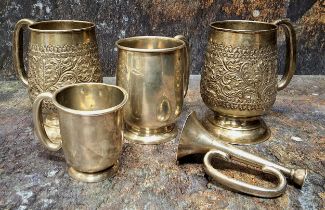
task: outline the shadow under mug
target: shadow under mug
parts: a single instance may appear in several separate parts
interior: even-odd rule
[[[77,180],[87,182],[97,182],[114,175],[118,168],[118,159],[122,150],[123,136],[123,115],[122,108],[128,100],[128,94],[124,89],[113,85],[109,85],[101,83],[80,83],[67,86],[59,89],[53,93],[48,92],[42,93],[36,97],[33,107],[33,119],[35,128],[35,132],[38,138],[46,148],[52,151],[57,151],[62,147],[66,161],[69,167],[68,172],[71,177]],[[41,106],[42,101],[46,99],[51,101],[58,110],[61,139],[61,141],[52,141],[47,135],[44,129]]]

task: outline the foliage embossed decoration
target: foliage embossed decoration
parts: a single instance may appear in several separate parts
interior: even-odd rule
[[[102,77],[100,65],[98,57],[98,50],[95,42],[91,42],[89,43],[83,43],[75,45],[53,46],[54,45],[41,46],[32,43],[29,47],[28,54],[29,69],[28,73],[29,83],[29,92],[32,102],[41,92],[53,92],[59,88],[71,84],[85,82],[102,82]],[[47,110],[55,108],[49,102],[45,101],[42,106]]]
[[[276,68],[277,70],[277,50],[273,47],[252,48],[246,47],[235,47],[223,45],[210,40],[207,51],[204,68],[201,81],[201,94],[204,102],[214,110],[218,107],[221,107],[225,109],[236,109],[241,111],[254,110],[260,110],[264,111],[269,109],[275,101],[277,89]]]

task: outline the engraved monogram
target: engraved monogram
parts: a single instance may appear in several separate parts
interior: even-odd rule
[[[31,44],[28,51],[29,59],[29,69],[28,73],[29,83],[29,91],[31,99],[33,102],[37,95],[43,92],[53,92],[59,88],[69,84],[84,82],[102,82],[102,78],[98,54],[97,46],[95,42],[88,43],[84,43],[76,45],[52,46],[54,45],[42,46]],[[47,102],[42,105],[47,110],[55,108]]]
[[[225,46],[210,39],[208,46],[201,83],[201,93],[203,101],[211,108],[215,110],[218,106],[227,109],[237,109],[242,111],[249,110],[260,110],[264,111],[269,109],[275,101],[277,89],[276,71],[277,67],[277,52],[276,48],[272,46],[259,48],[239,47]]]

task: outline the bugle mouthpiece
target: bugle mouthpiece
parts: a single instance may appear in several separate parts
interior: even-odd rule
[[[293,172],[291,176],[292,181],[301,188],[303,185],[305,181],[307,174],[307,169],[293,169]]]

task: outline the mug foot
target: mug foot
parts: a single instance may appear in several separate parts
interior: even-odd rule
[[[259,117],[249,118],[236,118],[224,116],[210,116],[205,120],[203,124],[206,129],[213,135],[219,139],[230,144],[247,145],[260,143],[269,139],[271,134],[270,130],[267,126],[263,119]]]
[[[126,124],[126,128],[124,132],[124,138],[129,141],[132,142],[140,144],[159,144],[167,142],[173,139],[177,136],[178,132],[178,128],[173,124],[168,126],[154,130],[140,130]]]
[[[69,165],[68,172],[69,176],[78,181],[85,182],[99,182],[106,179],[111,177],[115,175],[118,170],[119,166],[119,164],[117,161],[114,165],[109,168],[99,172],[89,173],[82,172],[77,170],[70,166]]]

